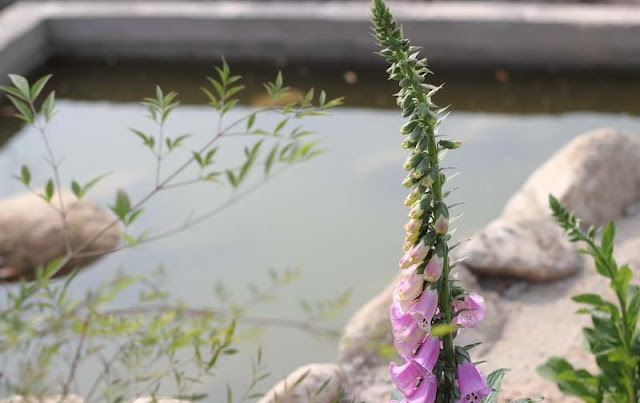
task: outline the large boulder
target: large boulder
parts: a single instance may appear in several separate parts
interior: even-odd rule
[[[305,403],[313,401],[324,402],[336,402],[343,398],[347,400],[344,389],[346,382],[346,377],[340,366],[333,364],[309,364],[299,368],[277,384],[258,401],[258,403]]]
[[[558,151],[529,177],[522,187],[509,201],[500,216],[459,248],[455,255],[466,258],[465,265],[473,272],[480,275],[502,275],[532,281],[546,281],[559,279],[576,273],[583,266],[583,261],[551,216],[548,204],[548,195],[553,194],[570,210],[588,224],[601,224],[620,216],[640,199],[640,141],[630,135],[610,129],[601,129],[578,137]]]
[[[640,139],[635,136],[606,128],[597,130],[578,136],[558,151],[548,160],[533,172],[518,192],[512,196],[503,210],[502,217],[512,219],[536,219],[549,215],[548,195],[552,194],[585,222],[591,224],[601,224],[618,217],[623,214],[626,207],[640,200]]]
[[[66,254],[63,226],[59,211],[60,206],[58,193],[54,194],[50,204],[32,192],[0,200],[0,281],[13,281],[23,277],[32,278],[37,268],[45,265],[53,260]],[[114,218],[96,205],[86,200],[79,200],[70,192],[63,190],[60,194],[67,213],[67,231],[72,248],[77,248],[110,225]],[[110,250],[117,246],[120,240],[118,226],[112,225],[82,252],[90,253]],[[83,267],[97,259],[101,254],[74,259],[56,275],[62,275],[77,267]]]

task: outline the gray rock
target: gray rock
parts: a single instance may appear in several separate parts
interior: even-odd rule
[[[60,205],[57,192],[53,197],[50,205],[33,193],[27,193],[0,200],[0,281],[14,281],[22,277],[31,278],[38,267],[45,265],[58,257],[64,256],[66,252],[61,218],[57,209]],[[91,202],[84,200],[77,200],[74,195],[67,191],[61,191],[62,203],[68,211],[67,218],[68,234],[72,247],[77,248],[111,223],[113,219],[110,215]],[[83,252],[107,251],[117,246],[120,240],[118,227],[114,225],[106,231]],[[99,254],[74,259],[57,274],[62,275],[75,268],[85,266],[97,259]]]
[[[343,388],[346,383],[346,376],[339,365],[333,364],[308,364],[297,369],[277,384],[258,401],[258,403],[294,403],[333,402],[340,398]]]
[[[496,219],[459,248],[455,255],[466,257],[463,264],[471,271],[480,275],[494,275],[514,277],[531,281],[549,281],[565,277],[574,273],[582,267],[582,257],[575,252],[575,246],[571,244],[559,226],[549,216],[536,219],[511,221],[504,218]]]
[[[548,195],[552,194],[586,223],[601,224],[618,217],[624,213],[625,208],[640,200],[640,138],[611,129],[599,129],[580,136],[574,139],[557,152],[531,175],[519,191],[509,200],[501,216],[510,220],[535,219],[549,215]]]
[[[555,280],[574,274],[583,267],[583,260],[551,217],[548,205],[548,195],[553,194],[570,210],[587,223],[600,224],[632,212],[632,206],[640,200],[640,139],[609,129],[600,129],[578,137],[557,152],[531,175],[519,191],[509,200],[500,217],[472,237],[471,241],[461,246],[455,256],[468,257],[464,264],[476,274],[507,276],[532,281],[546,281]]]

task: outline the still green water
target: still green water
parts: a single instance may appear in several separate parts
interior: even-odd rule
[[[291,318],[300,317],[299,298],[324,299],[350,287],[354,290],[350,306],[330,325],[341,326],[356,309],[381,290],[396,274],[406,212],[402,202],[407,191],[401,186],[405,154],[398,131],[403,122],[390,95],[396,90],[380,71],[330,67],[293,66],[285,69],[285,79],[293,88],[322,87],[331,95],[347,95],[346,105],[326,117],[308,119],[307,126],[321,134],[322,145],[330,151],[313,161],[290,170],[221,215],[186,232],[158,242],[109,256],[79,274],[75,288],[79,291],[111,276],[119,269],[142,274],[162,264],[167,270],[173,295],[195,305],[211,305],[213,285],[220,280],[241,296],[247,282],[264,280],[268,268],[305,267],[302,278],[282,292],[278,301],[256,309],[263,315]],[[468,73],[453,72],[433,78],[435,83],[447,82],[438,103],[452,105],[453,112],[441,130],[465,142],[461,150],[450,153],[446,165],[458,167],[462,173],[451,182],[459,188],[453,201],[464,201],[464,217],[457,222],[460,239],[483,226],[500,213],[503,204],[539,164],[574,136],[605,125],[640,134],[640,106],[636,98],[640,88],[640,77],[621,76],[515,73],[478,72]],[[153,182],[154,161],[127,128],[152,128],[137,100],[153,93],[154,84],[179,92],[184,105],[168,120],[167,134],[193,133],[195,144],[200,143],[216,124],[216,114],[204,104],[198,88],[212,69],[209,64],[151,62],[102,63],[59,59],[40,70],[56,74],[52,82],[61,101],[49,131],[56,153],[65,157],[61,175],[83,181],[107,171],[114,172],[89,197],[102,205],[110,203],[117,187],[125,187],[133,199],[147,191]],[[323,341],[291,329],[270,329],[259,337],[272,375],[265,383],[263,389],[295,368],[309,362],[330,362],[336,358],[336,343]],[[170,191],[151,201],[137,228],[159,230],[181,224],[191,211],[203,211],[224,200],[228,193],[220,187],[199,185]],[[7,140],[0,152],[0,170],[8,177],[0,182],[0,197],[23,191],[9,175],[19,171],[20,164],[29,161],[34,178],[48,178],[49,170],[42,160],[43,146],[35,132],[0,116],[0,131]],[[247,76],[244,103],[229,119],[248,113],[262,92],[260,83],[275,76],[276,66],[242,65],[237,71]],[[250,370],[249,354],[225,361],[216,380],[202,389],[220,397],[224,381],[240,388]],[[274,117],[260,121],[265,127],[278,121]],[[228,140],[227,147],[239,146],[242,140]],[[82,373],[90,379],[92,367]],[[10,113],[6,105],[0,113]]]

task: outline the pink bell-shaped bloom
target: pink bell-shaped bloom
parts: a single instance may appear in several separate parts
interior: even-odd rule
[[[411,397],[406,398],[406,403],[434,403],[436,398],[437,390],[437,382],[434,376],[429,372],[427,372],[414,393]]]
[[[477,294],[473,293],[468,295],[462,300],[454,300],[453,305],[454,309],[459,312],[452,322],[458,324],[467,329],[476,327],[484,318],[485,314],[485,305],[483,297]]]
[[[400,366],[393,362],[390,363],[389,370],[392,379],[399,391],[407,398],[408,398],[414,395],[423,379],[426,371],[417,363],[411,359],[406,359],[405,364]]]
[[[437,390],[437,382],[431,371],[425,369],[419,364],[411,359],[406,359],[405,364],[400,367],[394,363],[390,363],[390,370],[391,378],[405,398],[402,403],[434,403]]]
[[[402,330],[394,332],[394,346],[400,355],[410,357],[414,356],[416,352],[419,348],[427,335],[427,333],[413,320],[412,323],[406,328]]]
[[[409,253],[413,263],[422,263],[427,255],[430,249],[430,246],[421,241],[415,246],[411,249]]]
[[[461,397],[456,403],[467,403],[480,402],[482,398],[492,392],[492,389],[487,385],[485,380],[475,365],[470,362],[467,361],[457,366],[457,376]]]
[[[390,307],[390,316],[392,327],[393,333],[401,332],[407,329],[414,321],[412,315],[408,312],[403,311],[398,301],[393,301]]]
[[[414,266],[405,271],[396,285],[394,293],[394,300],[398,301],[403,311],[406,311],[411,304],[419,297],[422,292],[424,281],[421,275],[415,273],[416,266]]]
[[[435,337],[427,336],[414,358],[412,359],[416,362],[424,369],[431,373],[438,359],[440,351],[440,342],[439,338]]]
[[[443,269],[443,258],[435,254],[434,254],[429,261],[425,267],[423,274],[424,280],[428,282],[436,282],[440,277],[442,273]]]
[[[438,294],[437,290],[433,290],[426,288],[422,293],[419,299],[409,308],[409,312],[418,325],[427,332],[431,330],[431,322],[436,312],[438,301]]]

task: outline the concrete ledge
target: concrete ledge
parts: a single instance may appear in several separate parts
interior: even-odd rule
[[[272,2],[188,2],[146,1],[137,2],[47,1],[15,3],[0,14],[0,78],[12,71],[23,72],[41,62],[52,53],[94,57],[218,58],[223,54],[230,59],[283,59],[312,62],[316,61],[358,64],[381,63],[381,59],[373,54],[376,48],[370,35],[369,2],[312,2],[294,3]],[[455,2],[413,3],[394,2],[391,7],[413,41],[426,49],[427,54],[436,64],[469,67],[592,68],[636,69],[640,66],[640,7],[621,5],[540,4]]]

